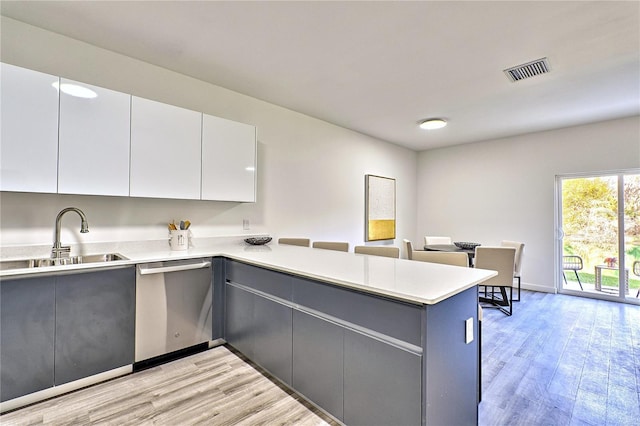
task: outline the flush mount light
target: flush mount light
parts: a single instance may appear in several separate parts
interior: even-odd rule
[[[439,129],[445,127],[447,124],[446,120],[439,118],[433,118],[431,119],[427,119],[421,122],[419,125],[420,128],[428,130]]]
[[[57,90],[62,91],[62,92],[71,96],[90,99],[97,97],[97,93],[92,90],[85,87],[73,84],[65,83],[60,85],[58,81],[51,84]]]

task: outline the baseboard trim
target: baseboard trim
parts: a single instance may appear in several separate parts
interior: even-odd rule
[[[539,292],[551,293],[556,294],[557,290],[553,287],[552,287],[541,285],[530,283],[524,283],[524,281],[521,285],[521,288],[527,290]]]
[[[0,413],[17,409],[38,402],[89,386],[95,384],[109,380],[114,378],[132,373],[133,369],[131,364],[111,370],[84,378],[49,388],[26,395],[9,400],[0,403]]]

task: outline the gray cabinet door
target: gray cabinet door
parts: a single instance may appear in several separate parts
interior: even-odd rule
[[[293,388],[338,419],[343,420],[343,328],[327,321],[298,311],[293,311]]]
[[[344,423],[351,426],[361,425],[365,426],[376,425],[421,425],[421,357],[388,344],[349,330],[344,331]]]
[[[287,384],[291,384],[292,309],[289,307],[239,288],[232,285],[226,285],[226,341],[250,359]]]
[[[55,382],[57,385],[134,363],[135,301],[135,268],[128,268],[60,276],[56,278]]]
[[[54,382],[55,277],[46,277],[0,281],[0,400],[4,401],[52,387]]]
[[[250,359],[254,359],[254,337],[255,333],[253,317],[254,295],[241,289],[227,284],[226,290],[225,329],[225,340],[235,348]]]
[[[291,385],[292,347],[292,308],[259,296],[255,296],[253,326],[255,332],[254,339],[254,361],[287,384]]]

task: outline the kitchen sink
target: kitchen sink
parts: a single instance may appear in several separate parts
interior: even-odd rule
[[[31,259],[9,260],[0,261],[0,270],[20,269],[27,268],[33,268],[53,266],[59,266],[83,264],[96,263],[103,263],[129,259],[117,253],[108,253],[106,254],[81,255],[55,259],[53,258],[37,258]]]

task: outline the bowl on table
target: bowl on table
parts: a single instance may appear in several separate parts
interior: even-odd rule
[[[272,240],[272,237],[249,237],[251,238],[247,238],[243,241],[251,245],[262,245],[266,244]]]
[[[468,242],[454,242],[454,245],[461,249],[470,250],[474,250],[476,247],[481,245],[480,243]]]

